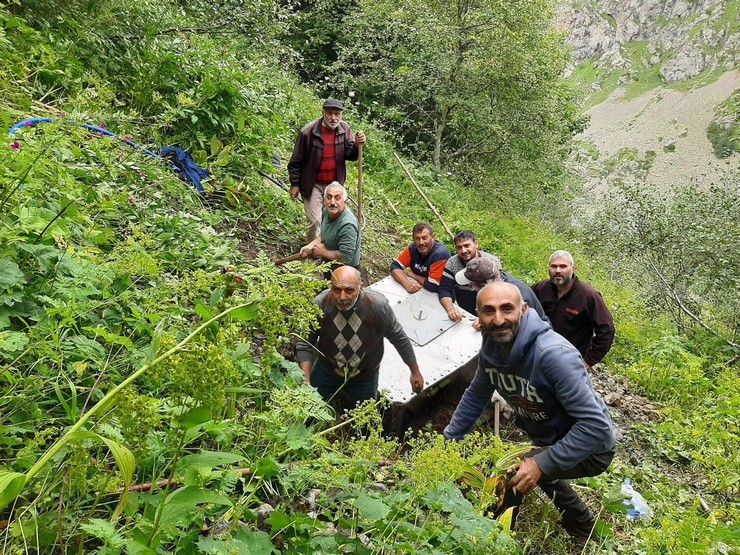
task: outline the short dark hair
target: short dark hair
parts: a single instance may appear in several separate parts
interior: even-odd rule
[[[426,230],[429,230],[430,235],[434,236],[434,232],[432,227],[429,223],[423,222],[419,222],[413,227],[412,232],[412,236],[418,233],[422,233]]]
[[[464,230],[455,234],[453,241],[456,244],[461,241],[470,240],[474,242],[478,240],[475,235],[472,231],[468,230]]]

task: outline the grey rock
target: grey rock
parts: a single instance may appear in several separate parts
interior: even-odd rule
[[[267,503],[264,503],[258,507],[256,511],[259,519],[265,519],[269,517],[269,516],[275,509],[273,506]]]
[[[603,0],[585,3],[570,0],[559,3],[555,26],[567,34],[576,64],[590,59],[597,67],[610,69],[629,68],[633,62],[627,54],[626,46],[633,41],[644,41],[648,42],[647,55],[634,62],[654,67],[664,61],[660,76],[666,83],[689,79],[708,67],[723,67],[729,69],[737,67],[740,56],[739,33],[728,36],[725,11],[730,3],[722,0]],[[714,58],[701,55],[704,45],[717,52]],[[676,52],[672,58],[665,60],[665,53]]]
[[[669,83],[683,81],[695,76],[699,74],[707,65],[704,56],[701,51],[695,49],[688,45],[674,58],[664,64],[659,73],[662,80]]]

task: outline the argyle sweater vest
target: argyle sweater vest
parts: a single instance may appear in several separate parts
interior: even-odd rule
[[[345,312],[338,310],[329,296],[329,290],[317,295],[316,301],[323,313],[318,330],[312,334],[308,342],[299,342],[297,346],[297,360],[305,360],[311,349],[307,343],[315,346],[319,353],[316,364],[323,370],[336,375],[349,377],[366,376],[379,371],[384,352],[384,338],[388,338],[397,350],[404,362],[408,365],[416,363],[412,345],[394,315],[386,299],[378,292],[363,290],[353,308]]]

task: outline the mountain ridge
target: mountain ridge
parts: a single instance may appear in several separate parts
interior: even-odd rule
[[[581,144],[571,164],[582,183],[586,201],[597,199],[616,181],[641,181],[664,190],[686,183],[696,183],[703,187],[731,182],[740,166],[740,155],[736,153],[722,159],[715,155],[707,133],[710,124],[718,122],[738,133],[738,110],[720,114],[718,108],[740,89],[740,72],[736,70],[740,52],[740,23],[737,0],[677,0],[665,2],[655,0],[601,1],[559,3],[556,26],[567,35],[575,64],[568,70],[568,78],[581,86],[587,98],[585,113],[590,117],[590,126],[578,136]]]

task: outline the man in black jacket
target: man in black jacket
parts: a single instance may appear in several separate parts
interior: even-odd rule
[[[611,348],[615,333],[615,329],[613,319],[600,293],[587,283],[579,281],[574,272],[574,262],[571,253],[559,249],[551,255],[549,262],[549,271],[550,279],[539,282],[532,287],[551,323],[554,330],[568,340],[580,353],[588,369],[601,361]]]

